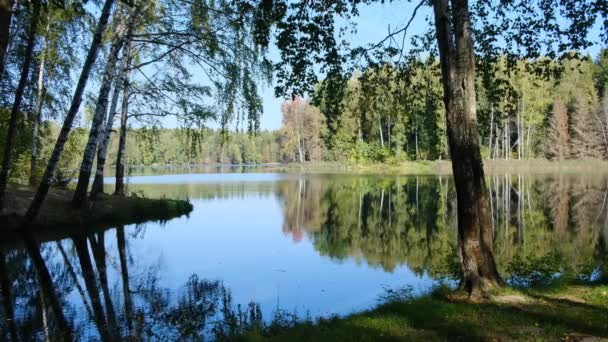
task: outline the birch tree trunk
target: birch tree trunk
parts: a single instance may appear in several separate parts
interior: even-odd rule
[[[380,137],[381,147],[384,147],[384,141],[382,125],[381,117],[379,115],[378,118],[378,125]]]
[[[296,106],[296,108],[294,108],[295,112],[294,115],[296,128],[295,126],[296,133],[296,137],[298,146],[298,156],[300,165],[304,161],[303,154],[301,137],[299,120],[298,119],[299,110]]]
[[[72,203],[75,207],[85,206],[87,201],[86,195],[88,190],[95,153],[108,108],[109,95],[111,88],[112,82],[116,69],[116,64],[119,52],[124,42],[125,34],[125,19],[122,15],[121,7],[121,2],[119,2],[114,16],[117,17],[118,23],[116,30],[113,36],[110,50],[104,70],[89,134],[82,161],[80,167],[78,182],[73,196]],[[129,20],[134,20],[133,14]]]
[[[488,159],[492,159],[492,143],[493,135],[494,117],[494,108],[492,104],[491,111],[491,116],[490,129],[489,144],[489,148]]]
[[[26,214],[22,228],[27,227],[36,217],[45,199],[52,182],[59,160],[72,127],[75,118],[80,106],[85,87],[98,54],[102,41],[102,37],[108,22],[111,10],[115,0],[105,0],[90,48],[88,52],[73,96],[72,101],[51,155],[36,194]]]
[[[415,160],[418,160],[419,158],[419,152],[418,135],[418,130],[416,127],[415,136],[415,151],[416,157],[415,155]]]
[[[103,193],[103,189],[104,185],[103,181],[103,177],[108,147],[114,122],[119,95],[124,84],[125,76],[128,66],[128,62],[130,54],[131,45],[129,41],[126,41],[123,49],[123,53],[120,67],[119,74],[116,78],[110,109],[106,123],[106,127],[103,133],[101,142],[98,147],[97,156],[97,168],[91,191],[90,197],[94,200],[98,193]],[[132,33],[129,29],[128,36]]]
[[[8,129],[0,174],[0,212],[3,210],[9,171],[10,169],[13,145],[17,130],[17,121],[23,97],[29,76],[33,57],[33,53],[39,20],[39,16],[41,7],[40,0],[32,0],[32,10],[30,18],[30,24],[25,52],[20,78],[16,90],[10,116]]]
[[[449,143],[457,197],[459,249],[462,278],[460,288],[465,290],[472,296],[484,294],[490,289],[502,284],[493,256],[492,228],[489,207],[489,197],[485,182],[482,159],[479,144],[479,137],[476,113],[475,76],[475,62],[468,0],[451,0],[451,5],[445,0],[434,0],[433,4],[437,39],[439,50]]]
[[[124,76],[122,104],[121,109],[121,123],[119,141],[119,145],[117,154],[116,169],[115,195],[124,195],[125,185],[124,186],[125,163],[124,161],[125,157],[126,146],[127,128],[129,91],[130,71],[127,71]],[[132,56],[130,56],[127,65],[130,63]]]
[[[36,181],[38,152],[39,136],[39,129],[42,119],[42,109],[44,98],[46,95],[46,89],[44,85],[44,78],[46,59],[47,40],[45,38],[42,51],[37,82],[37,95],[35,107],[35,110],[32,116],[32,142],[30,166],[30,180],[29,178],[30,185],[34,185]],[[48,23],[47,28],[48,30]]]

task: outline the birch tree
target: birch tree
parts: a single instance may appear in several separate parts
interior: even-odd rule
[[[4,207],[4,202],[8,178],[12,155],[13,145],[17,129],[17,122],[19,113],[21,109],[21,104],[25,90],[30,74],[30,69],[33,57],[38,24],[40,17],[41,5],[40,0],[33,0],[31,6],[30,21],[26,46],[25,53],[23,60],[21,74],[15,94],[11,111],[7,137],[4,149],[2,164],[0,171],[0,213]]]
[[[24,218],[23,228],[26,228],[37,216],[49,190],[61,155],[73,125],[74,120],[79,110],[82,101],[82,97],[92,69],[100,49],[104,32],[110,16],[114,0],[106,0],[100,13],[100,17],[95,30],[94,35],[82,68],[78,82],[75,89],[69,109],[65,117],[62,128],[60,132],[47,165],[40,184]]]

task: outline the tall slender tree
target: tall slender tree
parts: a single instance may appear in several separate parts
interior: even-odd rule
[[[78,180],[72,201],[75,206],[81,206],[87,203],[87,193],[89,185],[93,163],[99,140],[108,110],[109,96],[113,79],[116,73],[116,64],[119,52],[123,46],[127,35],[127,27],[133,27],[137,18],[136,10],[130,12],[127,19],[121,5],[117,7],[114,15],[116,23],[111,45],[103,73],[88,139],[82,159]],[[141,8],[141,5],[137,5],[132,9]]]
[[[125,174],[125,158],[127,134],[127,125],[129,108],[130,84],[130,77],[131,71],[127,70],[124,76],[122,88],[123,93],[122,98],[120,122],[119,140],[116,165],[116,178],[114,194],[117,195],[124,195],[125,189],[125,184],[124,180]],[[129,65],[132,56],[130,53],[127,57],[127,65]]]
[[[17,121],[19,113],[21,109],[21,104],[30,73],[30,68],[32,63],[34,51],[34,46],[36,41],[37,29],[40,18],[41,5],[40,0],[32,0],[29,29],[28,33],[27,44],[23,61],[21,73],[18,85],[15,94],[11,111],[7,136],[3,155],[2,166],[0,170],[0,212],[4,207],[4,202],[13,149],[13,143],[17,132]]]
[[[47,46],[47,42],[45,37],[41,53],[37,82],[37,90],[35,107],[31,117],[32,125],[32,142],[30,162],[30,185],[34,185],[36,181],[36,177],[38,168],[37,164],[39,152],[38,150],[40,125],[42,120],[42,110],[45,94],[46,96],[46,88],[44,82],[44,78],[46,62]]]
[[[24,219],[23,228],[27,227],[37,216],[49,190],[62,153],[71,130],[75,118],[82,102],[82,97],[92,69],[100,49],[104,32],[106,28],[111,12],[115,0],[105,0],[90,47],[88,52],[77,84],[72,99],[70,107],[65,118],[60,132],[48,162],[40,184],[34,197],[27,211]]]
[[[104,182],[103,179],[107,153],[114,122],[118,101],[121,91],[125,85],[126,75],[129,71],[129,63],[131,51],[131,42],[130,42],[134,27],[130,26],[126,35],[118,75],[115,80],[114,91],[106,122],[106,126],[99,144],[97,154],[97,167],[91,191],[91,198],[95,198],[98,193],[103,193]],[[122,93],[128,95],[128,91]]]

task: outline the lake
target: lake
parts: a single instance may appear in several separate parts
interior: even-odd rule
[[[276,318],[289,319],[347,314],[371,308],[393,290],[402,289],[413,295],[424,293],[441,282],[453,285],[456,256],[457,226],[455,193],[452,178],[444,176],[395,176],[277,173],[267,169],[209,170],[149,173],[128,178],[128,191],[148,197],[189,199],[195,208],[190,215],[165,222],[155,222],[109,229],[89,235],[89,249],[85,239],[66,236],[64,240],[43,243],[41,249],[68,317],[77,329],[78,339],[85,340],[97,338],[94,297],[106,309],[109,326],[114,320],[119,329],[155,339],[173,340],[185,336],[226,336],[243,327]],[[494,175],[486,178],[492,193],[491,205],[496,259],[501,274],[514,285],[528,285],[561,275],[589,278],[598,277],[608,262],[608,176],[592,174],[557,174],[553,175]],[[16,316],[34,339],[44,339],[43,299],[35,282],[35,274],[24,250],[5,248],[6,259],[16,298]],[[93,267],[83,270],[82,255],[89,255]],[[87,284],[85,275],[92,274],[99,280]],[[113,179],[108,177],[106,187],[111,190]]]

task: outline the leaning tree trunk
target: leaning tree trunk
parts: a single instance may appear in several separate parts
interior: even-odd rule
[[[37,28],[39,20],[40,8],[41,7],[40,0],[33,0],[32,3],[33,6],[31,16],[26,48],[19,82],[16,90],[9,121],[9,126],[7,134],[0,174],[0,212],[4,207],[4,201],[12,155],[13,145],[17,129],[17,121],[21,104],[29,76],[35,42]]]
[[[71,104],[56,142],[52,153],[35,196],[27,211],[23,225],[24,228],[31,223],[38,214],[51,185],[59,160],[72,127],[75,118],[80,106],[85,87],[98,54],[102,41],[103,34],[108,22],[112,6],[115,0],[106,0],[102,9],[95,33],[81,72],[72,100]]]
[[[0,0],[0,80],[2,80],[2,76],[4,72],[5,61],[6,57],[6,53],[9,43],[10,33],[10,29],[12,18],[12,14],[13,0]]]
[[[128,37],[124,46],[123,51],[119,74],[116,78],[110,109],[106,123],[106,127],[101,141],[98,147],[97,156],[97,168],[91,191],[90,197],[94,200],[98,193],[103,193],[104,182],[103,181],[103,177],[108,147],[114,122],[119,95],[125,80],[125,76],[127,72],[129,56],[130,54],[130,44]],[[132,27],[131,26],[127,35],[130,36]]]
[[[42,120],[42,108],[46,91],[44,84],[44,76],[46,60],[46,54],[47,42],[45,38],[42,50],[37,83],[37,95],[34,113],[32,116],[32,142],[30,166],[30,185],[34,185],[36,180],[37,170],[38,149],[39,139],[39,127]],[[48,30],[48,23],[47,28]]]
[[[73,197],[72,202],[74,206],[82,206],[86,204],[86,197],[90,180],[93,162],[95,158],[95,154],[105,118],[108,108],[108,99],[111,88],[112,82],[116,69],[116,64],[119,51],[123,45],[125,36],[124,23],[124,18],[118,17],[119,24],[115,33],[114,33],[110,50],[104,70],[98,96],[93,118],[87,142],[80,167],[79,177]],[[117,8],[115,16],[121,16],[120,8]]]
[[[451,6],[448,6],[448,0],[436,0],[433,2],[436,27],[436,34],[439,50],[446,111],[447,130],[457,195],[459,249],[462,277],[460,287],[473,296],[477,296],[502,283],[494,261],[491,219],[489,208],[489,197],[485,182],[483,167],[479,144],[479,137],[476,114],[475,75],[475,63],[468,0],[451,0]]]
[[[116,165],[115,195],[124,195],[125,187],[124,181],[125,171],[125,154],[126,148],[127,128],[128,110],[129,98],[130,92],[129,94],[130,71],[127,71],[124,78],[123,91],[121,114],[121,123]],[[129,62],[130,60],[132,56],[129,56]]]

